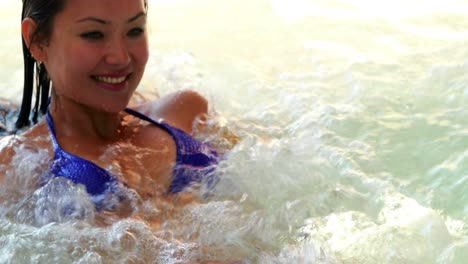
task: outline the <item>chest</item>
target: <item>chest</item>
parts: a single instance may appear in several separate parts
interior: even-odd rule
[[[145,197],[152,196],[160,190],[167,190],[172,180],[172,171],[176,161],[176,144],[169,134],[157,128],[142,128],[138,131],[136,131],[132,137],[128,137],[114,142],[102,142],[68,137],[58,138],[58,142],[63,150],[71,154],[87,160],[106,170],[130,187],[138,192],[140,196]]]

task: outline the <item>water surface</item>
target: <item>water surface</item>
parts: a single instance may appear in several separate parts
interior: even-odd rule
[[[468,76],[468,15],[468,2],[454,0],[441,1],[295,0],[202,0],[168,1],[152,0],[150,4],[151,58],[140,90],[150,97],[185,88],[197,90],[210,100],[212,117],[224,129],[233,131],[241,138],[218,169],[221,180],[211,195],[199,203],[176,208],[162,201],[149,201],[140,208],[146,219],[136,218],[117,220],[107,227],[101,227],[93,221],[95,217],[81,188],[66,188],[69,199],[80,201],[82,220],[71,219],[37,219],[34,210],[44,205],[45,190],[40,189],[30,194],[2,190],[2,196],[13,195],[1,205],[0,262],[12,263],[31,262],[92,263],[181,263],[198,259],[239,260],[250,263],[464,263],[468,257]],[[22,73],[19,31],[20,7],[16,1],[5,1],[0,8],[4,21],[0,29],[3,34],[0,81],[2,97],[18,103],[21,97]],[[28,178],[43,166],[45,155],[35,148],[23,148],[21,157],[15,160],[18,170],[10,174],[23,175],[13,182],[18,187],[29,186]],[[218,135],[205,137],[201,131],[198,136],[222,148],[226,142]],[[163,223],[158,227],[150,226],[146,220],[157,217]]]

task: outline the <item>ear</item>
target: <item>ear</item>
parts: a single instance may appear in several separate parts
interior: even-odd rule
[[[26,18],[22,21],[21,28],[22,36],[24,40],[26,45],[34,58],[38,61],[42,62],[47,60],[47,51],[46,47],[45,42],[40,39],[37,38],[33,39],[33,35],[37,27],[37,23],[31,18]]]

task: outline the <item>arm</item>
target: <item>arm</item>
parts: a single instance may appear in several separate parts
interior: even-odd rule
[[[145,103],[134,108],[155,120],[163,119],[167,123],[170,125],[180,129],[189,134],[191,134],[194,120],[199,115],[207,114],[208,108],[208,104],[206,99],[195,91],[187,90],[182,90],[162,97],[158,100]]]
[[[234,147],[240,139],[237,134],[236,134],[228,128],[216,122],[212,122],[206,123],[208,107],[206,99],[196,92],[188,90],[183,90],[165,96],[157,100],[145,103],[134,108],[135,109],[155,120],[163,119],[167,123],[170,125],[180,129],[189,134],[193,134],[194,122],[197,117],[200,117],[196,125],[197,133],[212,135],[218,135],[220,136],[215,138],[220,142],[215,143],[217,152],[222,153]]]
[[[6,171],[7,170],[11,169],[9,165],[13,156],[15,153],[10,143],[12,136],[5,136],[0,138],[0,184],[4,184],[3,183]]]

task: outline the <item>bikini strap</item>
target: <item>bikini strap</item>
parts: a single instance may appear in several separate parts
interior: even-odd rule
[[[124,111],[138,118],[151,123],[159,126],[161,125],[160,123],[139,112],[135,110],[129,108],[125,108]]]
[[[54,149],[55,150],[60,149],[60,147],[57,140],[56,135],[55,129],[54,128],[54,124],[49,110],[48,112],[47,110],[46,117],[47,124],[52,136],[52,141]]]
[[[129,108],[125,108],[124,111],[131,115],[155,125],[161,128],[169,133],[174,140],[176,147],[177,157],[177,161],[180,161],[182,156],[181,149],[181,144],[177,135],[177,129],[172,127],[167,124],[163,122],[158,122],[151,118],[135,110]]]

